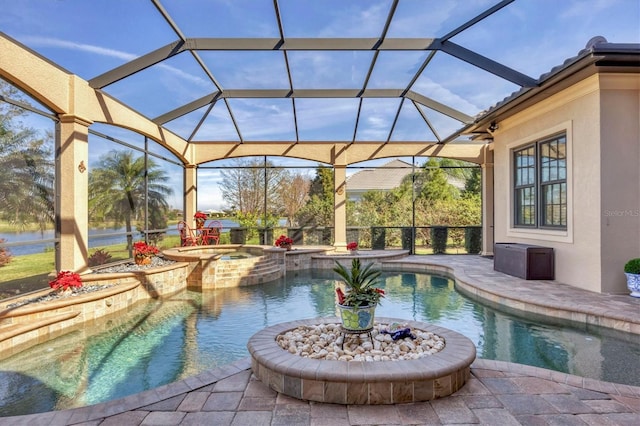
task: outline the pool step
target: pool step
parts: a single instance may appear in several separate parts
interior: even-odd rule
[[[217,262],[215,279],[216,287],[221,287],[251,285],[259,284],[280,278],[284,273],[282,266],[278,264],[272,259],[264,257],[246,259],[230,261]]]
[[[27,323],[22,323],[0,324],[0,342],[18,336],[22,336],[26,334],[57,323],[71,319],[79,315],[81,311],[73,311],[55,315],[50,315],[38,320],[33,320]]]
[[[274,261],[274,260],[265,256],[260,257],[256,257],[237,260],[227,261],[219,261],[217,264],[217,270],[221,271],[225,271],[239,269],[255,268],[259,268],[273,266],[278,266]]]

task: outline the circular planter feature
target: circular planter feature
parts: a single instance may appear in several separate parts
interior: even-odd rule
[[[448,329],[420,322],[391,318],[377,318],[381,322],[391,323],[395,322],[406,323],[409,327],[432,332],[445,339],[446,345],[440,352],[417,359],[397,361],[340,361],[312,359],[289,353],[280,347],[276,341],[277,336],[297,327],[340,322],[337,317],[328,317],[282,323],[266,328],[252,336],[247,345],[250,352],[253,372],[258,379],[277,392],[303,400],[340,404],[367,404],[372,405],[405,403],[426,401],[450,395],[460,389],[470,377],[470,366],[476,356],[475,346],[467,337]]]

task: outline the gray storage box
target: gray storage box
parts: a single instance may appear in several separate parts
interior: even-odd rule
[[[524,279],[529,280],[554,280],[554,257],[553,248],[517,243],[496,243],[494,246],[494,270]]]

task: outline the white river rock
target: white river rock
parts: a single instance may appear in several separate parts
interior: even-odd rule
[[[340,324],[331,323],[311,326],[300,326],[277,336],[276,341],[280,347],[292,354],[320,360],[359,361],[371,362],[382,361],[395,361],[416,359],[434,354],[444,349],[446,343],[443,338],[433,333],[417,329],[410,329],[415,339],[407,337],[394,341],[390,334],[381,332],[390,329],[390,324],[375,324],[371,333],[373,340],[372,342],[366,333],[360,335],[352,334],[346,334],[346,340],[342,349],[343,337]],[[400,326],[406,329],[406,324]]]

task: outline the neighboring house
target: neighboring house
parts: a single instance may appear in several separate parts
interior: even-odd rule
[[[357,201],[361,199],[364,193],[375,190],[376,191],[388,192],[400,186],[404,178],[409,175],[414,171],[418,172],[421,168],[417,167],[413,168],[412,164],[396,159],[375,168],[361,170],[348,177],[346,183],[346,192],[347,198],[351,201]],[[448,176],[448,182],[460,190],[464,189],[465,182]]]
[[[361,170],[348,177],[346,183],[346,194],[348,199],[352,201],[357,201],[361,199],[364,193],[374,190],[379,191],[388,192],[400,186],[402,180],[414,170],[418,170],[418,168],[413,168],[412,164],[396,159],[379,167]]]

